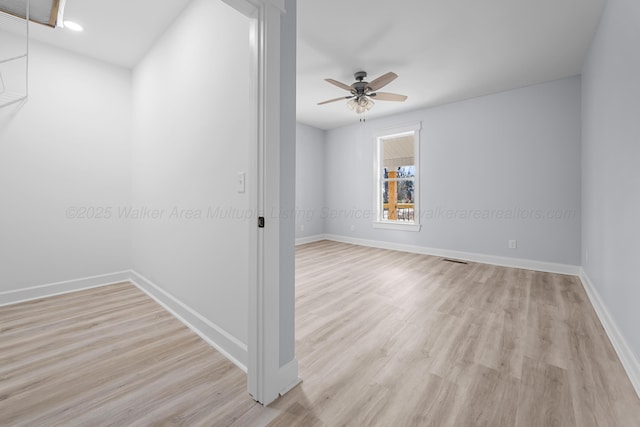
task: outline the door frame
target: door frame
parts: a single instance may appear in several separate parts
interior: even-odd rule
[[[278,218],[268,213],[280,212],[280,103],[281,84],[280,79],[281,15],[285,13],[285,0],[222,0],[227,4],[251,19],[250,44],[252,53],[251,64],[252,95],[255,108],[251,108],[250,121],[251,131],[255,138],[250,141],[250,167],[248,183],[251,210],[256,220],[250,225],[249,280],[249,312],[247,384],[249,394],[258,402],[267,405],[298,381],[297,363],[295,359],[284,370],[280,366],[280,226]],[[257,217],[266,217],[265,228],[258,228]]]

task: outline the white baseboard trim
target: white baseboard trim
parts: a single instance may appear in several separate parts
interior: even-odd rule
[[[580,274],[580,266],[560,264],[540,261],[520,259],[475,253],[425,247],[421,246],[404,244],[382,241],[361,239],[344,236],[327,234],[323,238],[333,241],[377,248],[449,258],[494,265],[531,270],[577,276]]]
[[[170,312],[204,340],[246,373],[248,360],[248,346],[221,328],[143,276],[131,270],[130,275],[130,281]]]
[[[581,269],[580,278],[586,293],[590,301],[622,364],[639,398],[640,396],[640,362],[636,357],[608,311],[595,287],[584,270],[585,269]]]
[[[296,357],[294,359],[279,369],[279,373],[280,385],[280,390],[279,395],[282,396],[291,390],[303,381],[299,376],[298,365]]]
[[[130,271],[119,272],[88,277],[53,283],[15,290],[0,292],[0,306],[5,306],[68,293],[119,283],[130,281]]]
[[[309,243],[319,242],[317,241],[327,240],[326,235],[322,234],[317,235],[309,236],[298,238],[296,238],[295,242],[295,246]]]

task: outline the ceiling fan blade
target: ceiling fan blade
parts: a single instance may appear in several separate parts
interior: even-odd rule
[[[386,101],[394,101],[401,102],[405,101],[408,97],[407,96],[398,94],[382,92],[376,92],[368,95],[370,96],[377,100]]]
[[[338,87],[348,91],[350,92],[354,89],[350,86],[340,82],[333,79],[328,78],[324,80]]]
[[[342,97],[333,99],[318,103],[317,105],[322,105],[326,104],[343,100],[346,100],[352,98],[351,96],[344,96],[346,97]]]
[[[370,82],[367,86],[368,89],[373,92],[378,90],[385,86],[394,80],[399,76],[393,72],[389,72],[381,76]]]

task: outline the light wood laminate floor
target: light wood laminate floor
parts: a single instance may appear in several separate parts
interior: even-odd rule
[[[640,403],[577,278],[473,263],[467,265],[445,262],[441,258],[375,249],[324,241],[297,247],[296,298],[297,351],[303,383],[266,409],[255,403],[247,396],[245,375],[131,284],[117,285],[0,308],[0,425],[122,425],[361,426],[640,426]]]

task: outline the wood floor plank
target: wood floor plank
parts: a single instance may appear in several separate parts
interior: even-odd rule
[[[519,389],[517,427],[570,427],[576,425],[568,374],[566,370],[539,360],[538,361],[525,357],[523,367],[522,379]]]
[[[303,383],[265,409],[246,394],[246,375],[136,287],[124,283],[0,308],[0,425],[129,426],[168,425],[257,427],[268,426],[533,426],[640,426],[640,403],[577,277],[471,263],[448,263],[441,258],[324,241],[296,247],[296,351]]]
[[[458,375],[457,379],[459,390],[464,391],[461,400],[461,404],[456,412],[454,426],[509,426],[514,425],[518,408],[517,395],[520,381],[509,375],[504,375],[495,370],[481,365],[469,364],[460,364],[462,373]],[[489,396],[492,404],[486,404]]]

